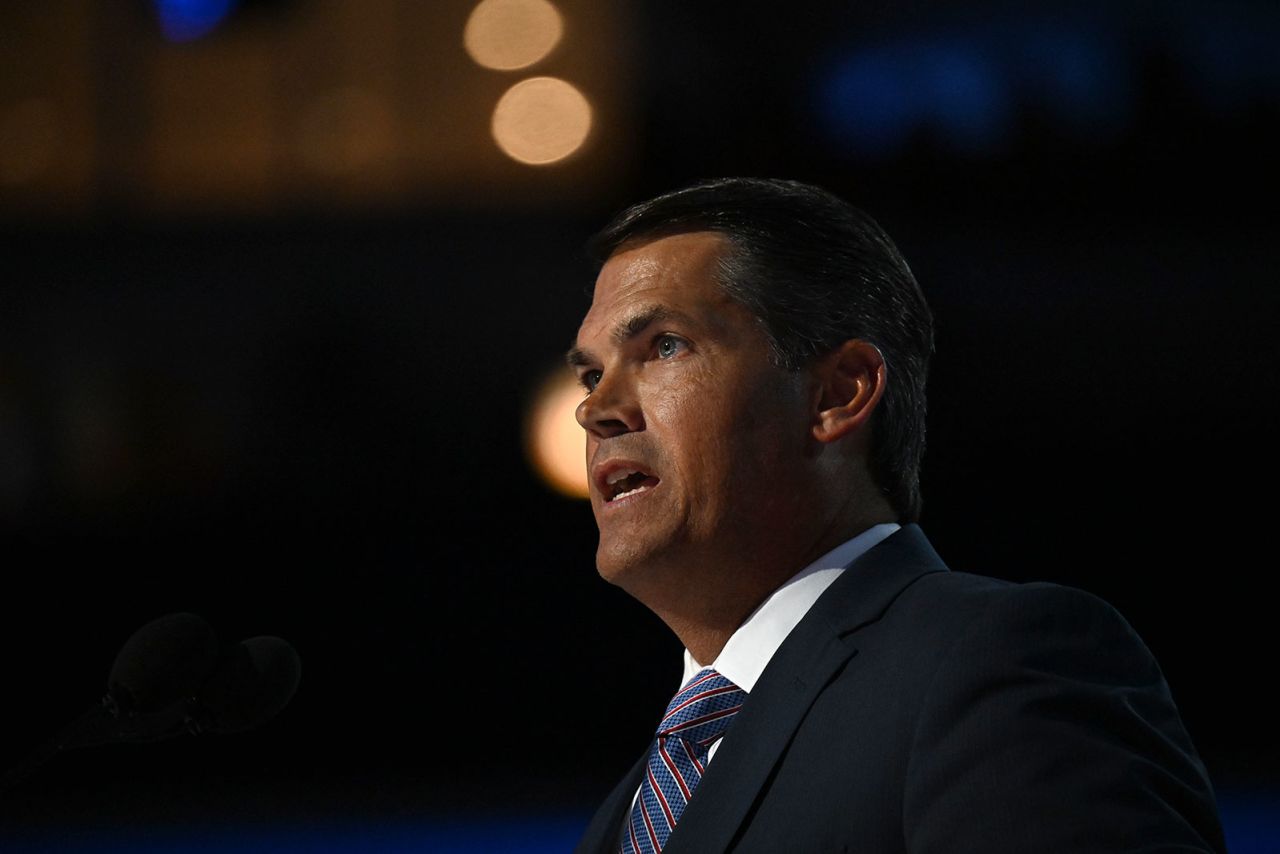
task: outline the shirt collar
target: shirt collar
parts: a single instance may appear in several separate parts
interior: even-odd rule
[[[733,634],[711,666],[743,690],[750,692],[769,661],[785,639],[821,595],[853,561],[900,528],[898,523],[883,523],[871,527],[830,551],[789,579],[762,602]],[[698,664],[686,648],[684,652],[684,684],[706,666]]]

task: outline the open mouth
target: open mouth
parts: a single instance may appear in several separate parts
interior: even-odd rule
[[[645,472],[636,470],[620,469],[610,474],[606,479],[603,493],[605,502],[610,503],[651,489],[657,485],[660,479]]]

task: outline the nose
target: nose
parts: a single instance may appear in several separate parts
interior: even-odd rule
[[[579,405],[576,410],[577,421],[589,434],[598,440],[644,429],[643,413],[632,384],[625,376],[619,376],[616,372],[611,376],[603,376],[590,393]]]

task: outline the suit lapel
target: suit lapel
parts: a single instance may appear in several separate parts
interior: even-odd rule
[[[877,618],[907,586],[927,573],[947,570],[917,525],[907,525],[862,556],[824,593],[779,648],[770,661],[717,752],[664,850],[665,854],[705,854],[727,850],[790,740],[819,694],[858,654],[852,634]],[[639,782],[639,770],[634,768],[625,807]],[[621,829],[620,817],[611,826]]]

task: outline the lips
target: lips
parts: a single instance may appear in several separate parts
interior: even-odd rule
[[[642,493],[656,487],[661,479],[637,462],[622,460],[615,460],[596,466],[593,478],[599,493],[607,504]]]

